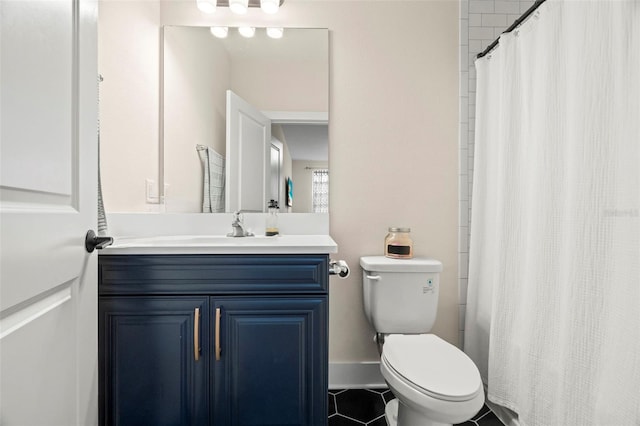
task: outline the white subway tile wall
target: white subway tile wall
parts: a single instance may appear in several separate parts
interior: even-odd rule
[[[466,307],[468,272],[470,213],[472,198],[472,187],[475,115],[476,76],[474,63],[476,55],[482,51],[528,9],[533,5],[534,0],[460,0],[460,77],[459,81],[460,103],[459,146],[460,153],[459,170],[459,257],[459,302],[460,306],[459,345],[463,348],[464,338],[464,322]]]

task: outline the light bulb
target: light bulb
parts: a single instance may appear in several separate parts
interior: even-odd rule
[[[234,13],[237,14],[246,14],[248,9],[248,0],[230,0],[229,5],[230,10]]]
[[[239,27],[238,30],[240,34],[244,37],[249,38],[253,37],[255,33],[255,28],[253,27]]]
[[[275,39],[279,39],[283,37],[283,31],[284,31],[282,27],[270,27],[266,29],[266,31],[267,35],[271,38]]]
[[[210,27],[210,30],[211,34],[218,38],[226,38],[228,34],[228,27],[224,27],[216,26],[214,27]]]
[[[265,13],[270,14],[274,14],[278,12],[279,8],[279,0],[261,0],[260,2],[261,8]]]
[[[198,9],[202,12],[205,13],[210,14],[215,12],[216,10],[217,0],[196,0]]]

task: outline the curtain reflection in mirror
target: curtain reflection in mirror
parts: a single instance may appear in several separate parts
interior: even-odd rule
[[[327,169],[322,169],[320,170],[314,170],[312,177],[312,192],[313,204],[312,209],[313,213],[328,213],[329,209],[329,174]]]

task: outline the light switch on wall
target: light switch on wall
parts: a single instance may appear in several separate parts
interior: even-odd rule
[[[146,204],[159,204],[158,184],[155,180],[151,179],[146,179],[145,184]]]

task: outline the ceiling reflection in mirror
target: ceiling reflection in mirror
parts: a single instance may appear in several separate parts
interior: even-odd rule
[[[267,37],[265,28],[257,28],[254,38],[244,38],[233,28],[229,29],[227,39],[213,37],[208,27],[165,26],[164,31],[162,82],[162,126],[164,199],[166,213],[197,212],[265,211],[270,198],[279,202],[280,212],[309,213],[325,211],[318,207],[318,197],[328,197],[327,188],[313,182],[320,172],[328,169],[328,48],[328,29],[285,28],[281,39]],[[228,98],[234,95],[247,105],[238,110],[230,106]],[[255,110],[257,116],[247,113]]]

